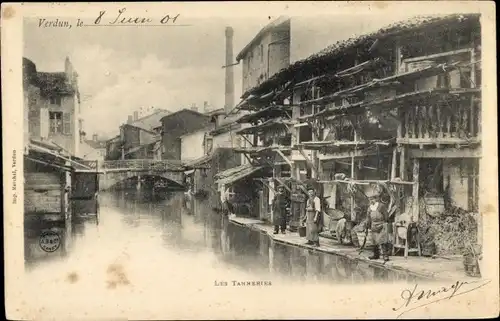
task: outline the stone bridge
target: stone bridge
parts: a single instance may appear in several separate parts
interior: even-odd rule
[[[104,190],[108,189],[117,184],[127,180],[136,179],[139,185],[146,178],[152,179],[155,181],[162,181],[173,187],[178,188],[183,187],[183,168],[180,161],[176,160],[158,160],[144,159],[142,160],[136,159],[134,160],[120,160],[106,161],[99,163],[98,168],[100,173],[99,182],[99,189]]]

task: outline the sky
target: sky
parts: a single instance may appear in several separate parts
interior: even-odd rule
[[[222,108],[224,104],[225,71],[221,68],[225,63],[225,27],[229,25],[234,28],[234,57],[270,19],[266,16],[260,19],[215,21],[198,19],[195,25],[186,27],[166,28],[162,27],[134,28],[99,28],[98,32],[93,28],[75,28],[71,29],[59,28],[39,28],[37,19],[25,20],[24,29],[24,56],[35,63],[38,71],[55,72],[64,71],[64,61],[68,56],[79,76],[79,88],[82,99],[82,116],[84,120],[84,129],[88,135],[95,133],[107,136],[118,132],[119,126],[127,120],[127,116],[134,112],[153,108],[160,108],[176,111],[190,106],[194,103],[201,108],[205,100],[214,108]],[[235,103],[241,95],[241,67],[237,65],[234,69],[235,77]]]
[[[68,56],[79,76],[79,88],[82,99],[81,106],[84,130],[89,137],[95,133],[104,138],[109,138],[118,133],[119,128],[134,111],[139,111],[139,115],[144,115],[156,108],[168,109],[173,112],[195,104],[201,108],[205,100],[214,108],[222,108],[224,104],[225,71],[222,67],[225,63],[225,26],[232,26],[234,30],[234,40],[233,53],[234,57],[265,25],[276,18],[263,15],[262,17],[238,18],[197,19],[192,26],[171,28],[159,27],[82,28],[39,28],[37,19],[26,19],[24,25],[24,56],[36,63],[38,71],[53,72],[64,71],[64,59]],[[371,31],[406,17],[387,17],[379,15],[377,19],[372,16],[366,19],[358,16],[358,23],[353,24],[353,16],[324,17],[318,25],[319,19],[314,18],[304,21],[292,30],[292,49],[300,53],[298,58],[303,58],[339,40]],[[234,68],[235,90],[235,104],[240,100],[242,72],[240,64]],[[314,22],[318,26],[308,29]],[[299,46],[293,43],[298,38]]]

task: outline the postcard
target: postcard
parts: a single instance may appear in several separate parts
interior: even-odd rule
[[[494,318],[499,312],[496,32],[494,2],[421,1],[417,2],[379,1],[299,2],[271,1],[267,2],[59,3],[3,3],[1,12],[2,114],[4,181],[5,299],[7,318],[19,320],[196,319],[373,319]]]

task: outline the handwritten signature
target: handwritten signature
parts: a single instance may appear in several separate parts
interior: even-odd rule
[[[107,23],[110,25],[139,25],[150,24],[154,23],[154,20],[150,18],[140,17],[135,16],[133,17],[129,16],[125,16],[126,7],[118,10],[118,14],[112,15],[112,20]],[[158,22],[163,25],[170,23],[175,24],[180,15],[181,14],[171,15],[167,14],[162,17]],[[94,25],[100,25],[104,17],[109,14],[105,11],[100,11],[99,15],[94,21]]]
[[[412,289],[404,289],[401,293],[401,298],[404,302],[398,307],[393,309],[393,311],[401,311],[397,318],[408,312],[437,302],[455,297],[475,290],[491,282],[491,280],[480,280],[476,281],[457,281],[449,286],[443,286],[438,289],[430,290],[432,289],[421,289],[417,283]]]

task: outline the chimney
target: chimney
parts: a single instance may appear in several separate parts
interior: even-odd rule
[[[98,139],[98,135],[97,134],[93,134],[92,139],[95,143]]]
[[[205,112],[205,113],[209,111],[209,106],[207,101],[204,101],[203,111]]]
[[[225,101],[224,110],[227,115],[234,107],[234,71],[233,66],[229,66],[234,63],[233,60],[233,31],[232,27],[226,27],[225,31],[226,43],[226,49],[225,72]]]
[[[196,111],[198,111],[198,108],[194,102],[191,107],[191,110]]]
[[[132,115],[129,115],[128,117],[127,124],[131,124],[133,121]]]
[[[138,115],[139,114],[138,111],[134,111],[133,116],[133,121],[139,120],[137,119],[139,118]]]

